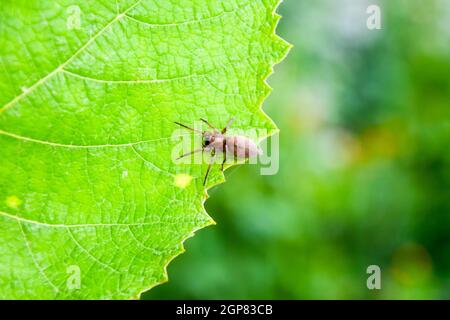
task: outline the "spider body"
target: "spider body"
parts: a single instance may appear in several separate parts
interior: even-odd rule
[[[201,133],[203,137],[202,148],[185,154],[177,159],[180,159],[198,152],[211,152],[211,160],[208,167],[203,183],[205,186],[212,164],[215,162],[217,154],[222,153],[224,157],[221,168],[222,172],[224,170],[224,166],[227,160],[228,156],[232,156],[235,160],[240,159],[248,159],[262,154],[262,150],[249,138],[241,135],[233,136],[227,136],[226,133],[234,120],[232,117],[226,127],[219,131],[206,120],[200,119],[210,127],[213,131],[199,131],[180,123],[174,122],[178,125],[193,131]]]

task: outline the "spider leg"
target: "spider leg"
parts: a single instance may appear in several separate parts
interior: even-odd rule
[[[215,161],[216,156],[215,149],[212,149],[212,154],[211,152],[212,157],[208,166],[207,171],[205,175],[204,181],[203,182],[203,186],[207,185],[206,184],[207,179],[210,172],[212,166]]]
[[[201,152],[205,149],[201,148],[200,148],[184,154],[177,158],[176,160],[182,159],[183,158],[196,153]]]
[[[224,166],[227,160],[226,140],[224,139],[222,150],[224,158],[221,166],[221,170],[223,173],[224,169]]]
[[[227,133],[226,132],[234,121],[235,119],[233,116],[228,122],[225,128],[222,129],[221,133],[223,134]]]

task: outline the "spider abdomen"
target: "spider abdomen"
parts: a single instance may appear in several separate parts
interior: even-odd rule
[[[237,158],[243,158],[245,159],[254,157],[262,154],[262,150],[249,138],[244,136],[231,136],[225,138],[226,150],[227,153]]]

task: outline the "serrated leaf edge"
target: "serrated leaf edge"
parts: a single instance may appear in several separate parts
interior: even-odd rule
[[[270,66],[267,73],[261,79],[265,87],[268,89],[265,95],[261,97],[260,101],[257,102],[259,106],[258,111],[264,115],[265,117],[276,129],[264,136],[260,137],[260,142],[276,134],[280,131],[272,119],[264,112],[263,107],[264,102],[270,94],[273,89],[268,83],[268,79],[274,72],[274,67],[285,59],[293,47],[294,46],[279,36],[276,32],[279,23],[282,17],[277,11],[284,0],[279,0],[277,4],[275,5],[272,13],[275,19],[276,19],[273,27],[271,31],[273,40],[283,43],[285,47],[285,52],[281,57]],[[136,295],[132,296],[131,299],[140,299],[141,295],[157,286],[167,283],[169,279],[167,268],[173,260],[186,251],[184,244],[190,238],[195,236],[196,232],[209,226],[215,225],[217,224],[211,216],[206,212],[205,203],[209,196],[208,191],[216,186],[226,182],[226,177],[222,174],[222,178],[218,181],[211,185],[207,186],[202,201],[202,213],[207,217],[208,221],[203,225],[193,229],[191,233],[181,240],[181,249],[172,256],[166,263],[163,269],[163,279],[156,283],[139,291]],[[234,164],[225,168],[225,170],[234,166]]]

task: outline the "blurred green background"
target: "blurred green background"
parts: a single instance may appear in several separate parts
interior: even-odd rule
[[[281,20],[278,33],[295,46],[286,60],[278,66],[269,81],[274,90],[263,107],[280,128],[280,170],[276,176],[260,176],[258,166],[243,166],[227,170],[228,182],[210,191],[211,197],[205,206],[218,225],[200,231],[185,243],[187,252],[175,259],[168,268],[169,281],[144,295],[148,299],[359,299],[402,298],[450,299],[450,148],[450,0],[400,0],[378,1],[352,0],[286,0],[280,8]],[[369,4],[379,4],[382,10],[382,30],[368,30],[366,9]],[[381,268],[381,290],[368,290],[366,268],[373,263]]]

